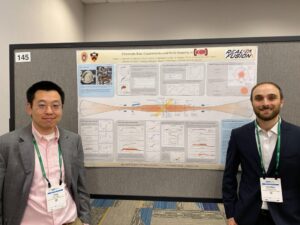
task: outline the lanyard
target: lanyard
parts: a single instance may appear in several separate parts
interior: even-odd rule
[[[43,163],[41,155],[36,141],[34,137],[33,140],[34,147],[37,153],[39,161],[43,176],[46,180],[48,184],[48,188],[51,188],[51,184],[48,178],[47,178]],[[59,143],[58,144],[58,152],[59,158],[60,174],[59,185],[63,184],[62,183],[62,168],[61,170],[62,164],[62,153]]]
[[[275,174],[276,178],[278,176],[278,172],[280,156],[281,137],[281,118],[279,118],[277,127],[278,135],[277,133],[276,151],[276,161]],[[258,125],[256,121],[255,122],[255,131],[257,142],[259,155],[260,159],[261,166],[263,173],[264,178],[266,174],[266,173],[263,162],[262,153],[262,149],[260,141],[260,138],[258,132]]]

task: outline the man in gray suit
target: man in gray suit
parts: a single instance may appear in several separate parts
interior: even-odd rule
[[[0,225],[39,225],[86,224],[90,224],[90,214],[89,195],[86,190],[82,143],[79,135],[58,127],[57,125],[61,118],[64,101],[64,91],[56,84],[49,81],[41,81],[32,85],[27,91],[27,99],[26,112],[32,119],[32,123],[26,127],[11,132],[0,137]]]

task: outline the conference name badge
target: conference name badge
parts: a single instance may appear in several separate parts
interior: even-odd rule
[[[47,211],[49,212],[66,207],[66,199],[65,195],[64,184],[59,186],[54,186],[50,188],[47,188],[46,192],[47,206]]]
[[[269,202],[274,202],[281,203],[283,202],[282,189],[281,184],[281,180],[280,178],[274,179],[276,178],[260,178],[260,183],[261,191],[262,201]]]

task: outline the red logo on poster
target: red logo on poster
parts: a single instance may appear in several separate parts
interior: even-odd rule
[[[208,54],[208,49],[206,48],[202,49],[194,49],[194,56],[200,55],[204,55],[207,56]]]
[[[86,52],[82,52],[81,54],[81,58],[82,62],[86,62],[87,58],[88,57]]]

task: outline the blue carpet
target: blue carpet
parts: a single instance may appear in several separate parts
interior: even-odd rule
[[[162,201],[126,200],[103,199],[91,199],[92,213],[92,221],[91,225],[186,225],[184,224],[193,225],[226,225],[226,221],[223,204],[213,203],[189,202]]]

